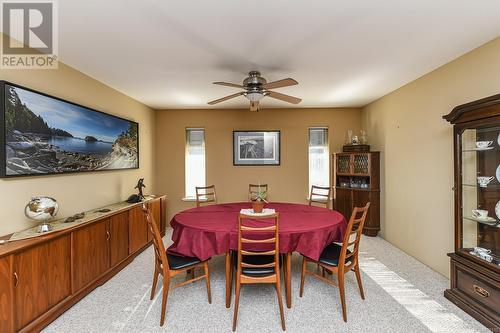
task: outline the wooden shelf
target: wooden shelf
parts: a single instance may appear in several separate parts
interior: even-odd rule
[[[354,207],[362,207],[369,201],[371,204],[363,231],[364,234],[370,236],[376,236],[380,228],[380,177],[379,162],[380,156],[379,152],[344,152],[333,154],[333,163],[332,163],[334,179],[335,198],[334,205],[336,210],[343,214],[346,219],[350,218],[352,211]],[[348,186],[339,186],[340,183],[350,183],[354,180],[360,180],[362,179],[370,186],[367,188]]]

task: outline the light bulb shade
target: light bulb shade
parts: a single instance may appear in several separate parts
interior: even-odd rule
[[[245,94],[245,97],[251,101],[252,102],[257,102],[261,100],[264,96],[265,95],[261,92],[249,92]]]

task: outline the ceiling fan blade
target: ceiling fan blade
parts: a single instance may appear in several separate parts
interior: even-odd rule
[[[260,109],[259,101],[254,101],[256,102],[250,102],[250,111],[259,111]]]
[[[240,88],[244,88],[244,86],[239,84],[230,83],[224,82],[213,82],[213,84],[221,85],[231,87]]]
[[[237,93],[230,95],[208,102],[209,105],[213,105],[230,99],[237,97],[244,94],[244,92],[241,92]]]
[[[291,78],[286,78],[284,79],[275,81],[264,84],[263,87],[265,89],[272,89],[290,86],[295,85],[299,84],[298,83],[297,81]]]
[[[301,99],[289,95],[283,94],[276,92],[272,91],[268,91],[267,96],[280,100],[294,104],[297,104],[301,102]]]

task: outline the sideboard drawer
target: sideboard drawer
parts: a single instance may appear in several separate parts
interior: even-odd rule
[[[470,271],[465,271],[457,267],[457,288],[461,291],[469,296],[479,303],[496,312],[500,310],[500,291],[493,281],[489,282],[490,279],[479,273],[473,275]]]

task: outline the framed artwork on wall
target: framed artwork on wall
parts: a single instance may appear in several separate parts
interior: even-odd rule
[[[280,130],[248,130],[246,131],[233,131],[233,165],[238,166],[280,166]]]
[[[0,81],[0,177],[38,176],[42,175],[139,168],[139,123],[105,113],[8,82]]]

